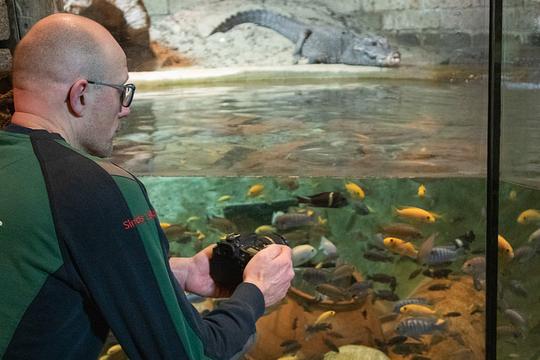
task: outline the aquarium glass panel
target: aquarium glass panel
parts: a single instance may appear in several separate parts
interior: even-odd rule
[[[540,339],[540,312],[537,305],[539,284],[535,275],[540,269],[540,231],[539,227],[540,211],[540,177],[539,150],[540,131],[538,125],[538,98],[540,94],[540,60],[538,16],[540,12],[539,4],[526,2],[504,2],[503,23],[502,105],[501,138],[501,178],[499,202],[499,257],[497,339],[497,350],[498,358],[511,358],[536,359],[540,358],[538,343]]]

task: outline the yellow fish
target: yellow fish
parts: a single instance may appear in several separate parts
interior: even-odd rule
[[[436,311],[432,309],[427,306],[418,304],[409,304],[402,306],[400,309],[400,313],[403,314],[414,316],[436,316]]]
[[[540,211],[535,209],[529,209],[524,211],[518,216],[517,221],[518,223],[523,224],[528,224],[534,221],[540,221]]]
[[[363,189],[358,185],[352,182],[349,182],[345,184],[345,187],[347,190],[351,195],[351,196],[356,197],[362,200],[365,198],[365,193]]]
[[[172,224],[164,222],[160,222],[160,227],[164,230],[172,226]]]
[[[412,243],[403,240],[395,237],[386,237],[383,241],[384,245],[392,252],[400,255],[407,256],[414,259],[417,257],[418,252]]]
[[[501,252],[508,258],[512,259],[514,256],[514,252],[512,247],[508,241],[502,236],[498,234],[498,247]]]
[[[395,209],[396,213],[400,216],[417,220],[430,223],[434,223],[439,216],[439,215],[417,207],[406,207],[399,209]]]
[[[422,183],[418,188],[418,189],[417,193],[420,198],[424,198],[426,193],[426,188]]]
[[[262,225],[255,229],[255,233],[258,234],[264,234],[273,233],[277,232],[276,228],[270,225]]]
[[[332,310],[330,310],[325,312],[324,312],[321,314],[319,316],[316,320],[314,324],[318,324],[324,322],[330,318],[334,316],[335,316],[336,312]]]
[[[508,196],[508,199],[513,201],[516,200],[517,196],[517,194],[516,190],[511,190]]]
[[[246,196],[253,197],[260,195],[263,191],[265,187],[261,184],[256,184],[252,186],[251,186],[248,191]]]
[[[106,353],[108,355],[112,355],[122,351],[122,347],[118,344],[115,344],[108,349]]]
[[[196,216],[192,216],[190,217],[185,221],[188,223],[198,221],[200,220],[200,217]]]
[[[233,197],[230,195],[224,195],[220,197],[219,197],[217,201],[220,202],[224,202],[229,200]]]

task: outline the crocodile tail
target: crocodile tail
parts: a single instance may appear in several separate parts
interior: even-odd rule
[[[249,11],[240,12],[228,18],[214,29],[210,34],[211,35],[218,32],[225,32],[233,28],[234,26],[245,23],[252,23],[269,28],[281,34],[291,41],[296,43],[303,33],[306,28],[306,25],[294,19],[266,10],[251,10]]]

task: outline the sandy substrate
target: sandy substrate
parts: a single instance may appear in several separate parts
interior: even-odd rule
[[[218,33],[208,36],[214,28],[231,15],[241,11],[259,9],[267,9],[312,24],[324,24],[338,26],[346,26],[358,32],[370,31],[368,19],[363,19],[362,14],[350,12],[348,16],[341,15],[323,1],[298,2],[282,0],[265,1],[261,0],[249,1],[233,0],[223,1],[207,0],[186,6],[175,14],[153,19],[150,32],[151,39],[170,48],[190,60],[191,66],[209,68],[219,68],[233,66],[262,66],[291,65],[293,61],[293,52],[294,46],[289,40],[272,30],[252,24],[242,24],[225,33]],[[398,47],[405,65],[435,64],[440,61],[438,55],[416,48]],[[397,45],[391,41],[391,45]]]

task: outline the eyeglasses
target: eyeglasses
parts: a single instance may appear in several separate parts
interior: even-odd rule
[[[120,98],[122,106],[127,107],[129,107],[133,99],[133,98],[136,88],[134,84],[123,84],[125,85],[110,84],[101,82],[86,80],[91,84],[100,85],[112,87],[116,89],[121,91],[121,95]]]

